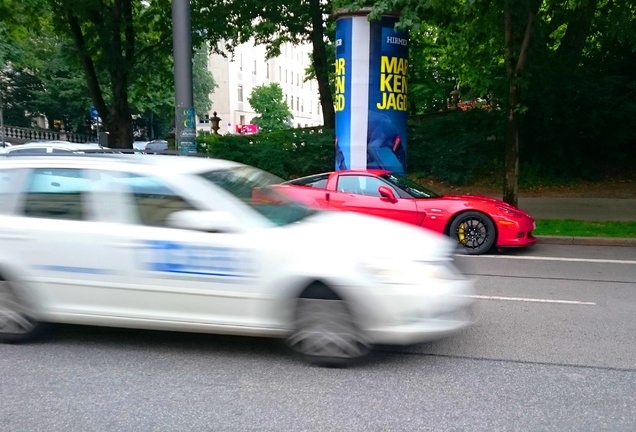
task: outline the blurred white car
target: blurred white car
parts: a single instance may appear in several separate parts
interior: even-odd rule
[[[96,143],[73,143],[65,141],[40,141],[38,142],[32,142],[21,145],[17,145],[5,148],[0,148],[0,155],[5,156],[20,156],[53,153],[76,153],[99,152],[101,151],[110,152],[110,149],[103,147]]]
[[[451,334],[469,325],[473,283],[456,270],[452,262],[453,242],[444,236],[402,223],[352,213],[316,211],[288,200],[266,186],[282,180],[253,167],[227,161],[181,156],[140,156],[112,155],[8,158],[0,161],[0,341],[13,342],[28,340],[39,334],[47,322],[275,337],[285,337],[290,346],[314,362],[325,364],[343,363],[363,357],[376,344],[412,344]]]
[[[149,141],[134,141],[132,144],[132,148],[135,150],[144,151],[148,142]]]

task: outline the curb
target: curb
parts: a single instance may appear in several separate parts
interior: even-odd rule
[[[537,244],[549,244],[572,245],[608,246],[636,247],[636,238],[622,238],[600,237],[580,237],[558,236],[534,236],[537,240]]]

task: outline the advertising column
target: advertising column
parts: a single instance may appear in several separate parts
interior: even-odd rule
[[[335,69],[336,91],[335,100],[336,170],[353,169],[386,169],[403,176],[406,170],[407,106],[408,32],[393,30],[399,17],[392,15],[387,15],[376,21],[368,21],[368,11],[354,12],[340,12],[336,14],[336,54]]]

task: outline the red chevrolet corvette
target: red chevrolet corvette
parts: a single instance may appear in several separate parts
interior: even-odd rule
[[[384,170],[347,170],[309,176],[278,184],[273,187],[288,197],[312,207],[326,209],[353,211],[397,220],[417,225],[457,238],[460,244],[467,254],[482,254],[494,248],[532,246],[536,241],[531,232],[535,229],[534,219],[526,213],[500,200],[483,196],[455,195],[439,195],[410,180],[393,174]]]

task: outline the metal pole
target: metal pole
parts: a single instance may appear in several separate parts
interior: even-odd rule
[[[172,0],[173,40],[174,73],[175,77],[175,139],[177,151],[196,151],[196,146],[195,116],[193,102],[192,67],[192,51],[190,5],[190,0]]]
[[[3,114],[3,94],[1,90],[0,92],[0,138],[2,143],[2,147],[4,147],[5,143],[4,123]]]

